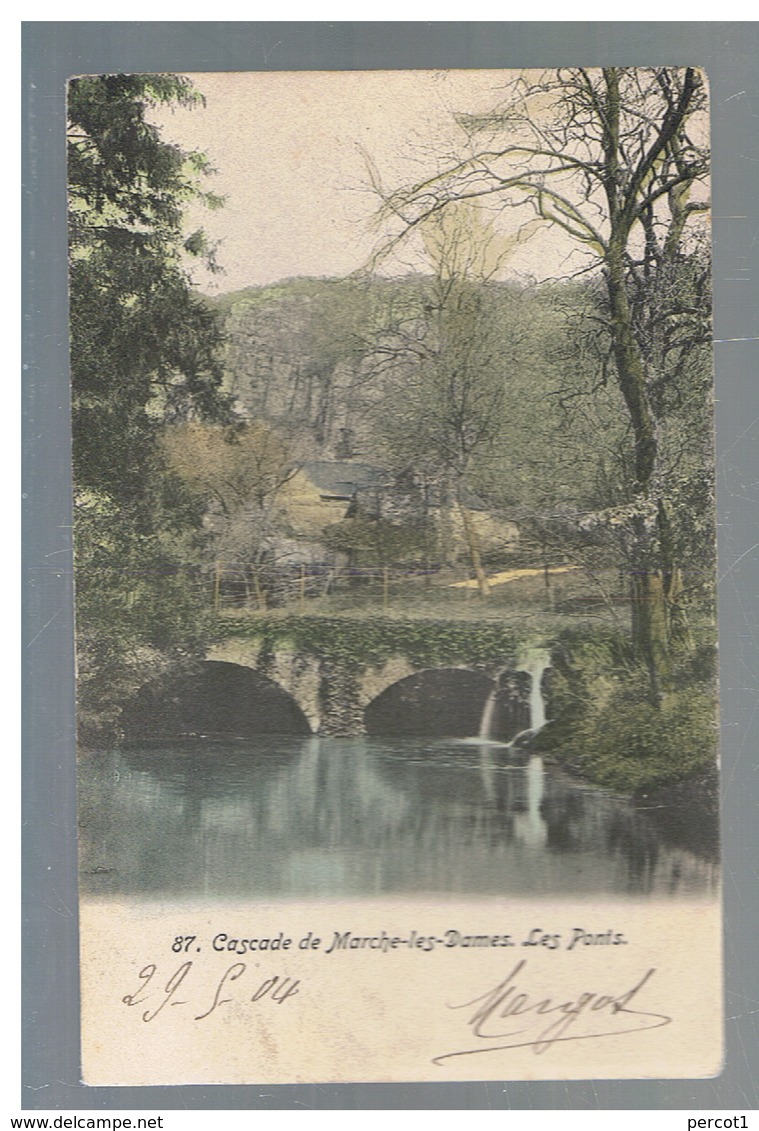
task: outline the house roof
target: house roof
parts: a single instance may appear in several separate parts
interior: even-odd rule
[[[392,472],[377,466],[355,461],[309,461],[302,464],[302,469],[323,497],[328,496],[333,499],[352,500],[358,493],[373,489],[384,489],[397,490],[398,485]],[[462,502],[471,510],[484,512],[488,509],[481,499],[466,486],[462,484],[461,491]],[[428,490],[428,504],[436,508],[441,505],[441,492],[439,487],[431,486]]]
[[[302,469],[314,485],[323,493],[339,498],[352,499],[357,490],[372,487],[392,485],[392,476],[387,471],[372,465],[350,461],[311,461],[303,464]]]

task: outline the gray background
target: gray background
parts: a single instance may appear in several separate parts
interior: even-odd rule
[[[756,884],[758,825],[756,815],[759,548],[757,542],[759,396],[757,392],[759,347],[759,24],[753,23],[176,23],[39,22],[23,25],[24,382],[24,517],[23,1022],[24,1056],[22,1105],[27,1108],[263,1109],[306,1108],[546,1109],[682,1108],[712,1110],[757,1107],[759,901]],[[77,73],[235,70],[549,67],[571,65],[702,65],[708,70],[712,97],[720,604],[727,1055],[722,1076],[706,1081],[521,1082],[146,1088],[86,1088],[79,1083],[79,1048],[73,678],[73,605],[70,554],[70,494],[65,215],[65,82]]]

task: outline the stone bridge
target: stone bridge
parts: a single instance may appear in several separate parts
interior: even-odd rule
[[[489,736],[506,741],[530,725],[532,694],[548,663],[547,654],[532,647],[532,655],[544,658],[531,666],[527,652],[500,623],[401,622],[379,617],[365,621],[349,618],[265,617],[242,623],[240,633],[227,623],[225,637],[208,650],[205,662],[171,674],[170,679],[144,687],[125,717],[126,730],[141,738],[150,733],[307,733],[329,735],[354,735],[363,733],[473,736],[480,735],[485,715]]]

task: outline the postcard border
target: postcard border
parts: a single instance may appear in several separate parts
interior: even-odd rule
[[[759,271],[738,272],[738,255],[748,255],[759,226],[759,202],[749,190],[753,163],[743,158],[759,141],[756,89],[759,25],[748,23],[173,23],[40,22],[23,24],[24,347],[24,595],[23,928],[23,1108],[284,1109],[299,1106],[327,1109],[456,1109],[711,1108],[759,1106],[757,1087],[746,1052],[755,1038],[747,1001],[759,995],[758,908],[751,865],[759,845],[759,830],[753,822],[749,756],[759,748],[759,727],[750,675],[758,666],[755,595],[759,588],[759,559],[754,548],[755,501],[741,486],[759,478],[759,456],[752,454],[747,425],[756,419],[756,311],[759,307]],[[297,1085],[255,1086],[92,1088],[79,1083],[79,1002],[73,681],[73,585],[69,558],[70,498],[65,216],[65,80],[73,74],[121,71],[327,70],[547,66],[573,63],[645,65],[688,63],[704,66],[711,82],[714,157],[717,426],[726,952],[727,1052],[724,1072],[713,1080],[559,1082]]]

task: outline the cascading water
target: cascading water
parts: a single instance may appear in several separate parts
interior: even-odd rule
[[[480,722],[478,736],[479,740],[486,742],[491,739],[491,735],[492,725],[498,691],[498,685],[496,684],[486,698]]]
[[[529,700],[530,720],[530,729],[533,734],[539,731],[546,724],[545,709],[545,704],[542,693],[542,680],[544,672],[550,667],[550,656],[548,652],[542,650],[529,658],[523,666],[518,669],[527,672],[531,678],[531,683]]]
[[[530,719],[530,726],[519,733],[507,744],[513,747],[520,739],[536,733],[546,725],[545,706],[542,691],[542,681],[544,673],[551,665],[550,653],[541,649],[528,654],[524,660],[516,670],[529,673],[531,682],[528,702]]]
[[[516,670],[530,675],[530,688],[528,702],[530,726],[518,733],[507,745],[514,746],[520,738],[537,733],[546,723],[544,699],[542,693],[542,679],[544,673],[551,663],[549,653],[541,649],[528,654]],[[492,736],[493,721],[496,709],[500,684],[496,682],[486,698],[484,703],[477,737],[466,741],[487,744],[499,744]]]

